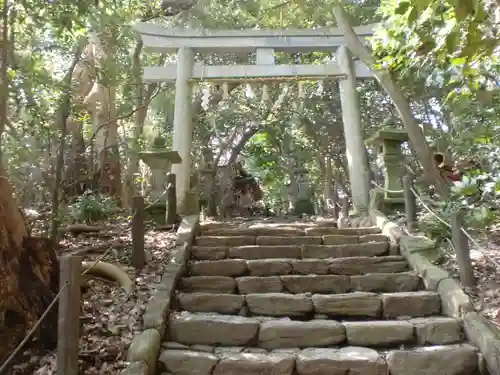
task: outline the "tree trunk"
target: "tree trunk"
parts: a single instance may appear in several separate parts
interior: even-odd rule
[[[120,201],[122,196],[121,173],[121,167],[118,143],[118,122],[116,118],[116,86],[113,78],[105,82],[98,80],[94,82],[94,86],[85,101],[87,108],[92,115],[93,125],[93,137],[95,140],[95,150],[97,170],[95,174],[99,182],[99,190],[106,195],[112,196]],[[90,39],[94,46],[95,65],[96,69],[103,70],[110,67],[115,56],[115,45],[113,31],[108,30],[109,36],[104,32],[99,36],[95,34],[91,34]],[[101,72],[100,76],[110,76],[110,72],[106,75]]]
[[[59,285],[59,273],[56,255],[51,241],[46,239],[35,239],[28,236],[21,212],[18,208],[5,170],[2,158],[0,156],[0,272],[1,276],[0,287],[0,363],[4,362],[7,357],[24,338],[28,330],[31,329],[47,308],[57,293]],[[2,34],[2,48],[0,76],[0,140],[8,119],[7,109],[9,93],[6,52],[8,40],[8,3],[4,1],[2,12],[3,29]],[[37,332],[38,339],[41,344],[50,347],[55,346],[57,339],[57,309],[54,308],[42,322]]]
[[[409,103],[403,92],[397,85],[392,78],[389,71],[385,69],[378,70],[374,68],[375,61],[366,47],[360,41],[349,22],[347,14],[341,5],[337,5],[333,7],[333,13],[338,26],[343,30],[347,45],[353,54],[357,56],[364,64],[370,68],[378,82],[391,98],[401,118],[408,135],[411,144],[415,150],[419,160],[423,167],[425,174],[433,181],[440,196],[444,198],[448,197],[448,188],[445,182],[439,173],[433,161],[432,153],[428,146],[423,133],[413,116]]]
[[[124,191],[123,204],[129,206],[132,198],[135,194],[136,189],[135,182],[135,173],[137,172],[139,159],[137,152],[139,152],[139,139],[143,132],[144,124],[147,114],[147,108],[142,108],[144,97],[144,91],[141,74],[142,73],[141,64],[141,54],[143,46],[142,40],[137,39],[132,59],[132,69],[133,75],[132,79],[135,86],[135,102],[136,106],[135,121],[132,142],[131,152],[128,153],[128,162],[125,180],[125,187]]]
[[[83,40],[77,45],[73,61],[64,79],[65,89],[57,114],[59,129],[59,148],[57,153],[57,157],[55,175],[55,183],[53,188],[52,207],[51,240],[57,242],[59,227],[59,201],[61,182],[64,163],[64,158],[67,130],[67,121],[71,113],[71,104],[72,94],[71,85],[73,72],[80,59],[82,51],[85,46]]]
[[[86,146],[83,134],[83,125],[82,121],[77,121],[73,118],[69,118],[67,122],[67,130],[69,137],[69,144],[65,159],[65,171],[62,186],[65,198],[70,198],[81,194],[87,189],[92,188],[92,170],[86,156]],[[83,103],[93,86],[91,68],[94,63],[94,55],[91,43],[87,43],[83,53],[83,58],[76,66],[72,74],[72,84],[74,85],[73,106],[73,111],[83,111]]]
[[[53,242],[47,239],[29,237],[20,211],[17,207],[10,185],[3,166],[0,160],[0,271],[2,278],[0,285],[0,343],[0,364],[4,361],[7,357],[24,338],[27,332],[31,329],[47,308],[59,290],[59,268]],[[53,348],[57,342],[57,308],[54,308],[43,321],[37,333],[40,344],[48,348]]]

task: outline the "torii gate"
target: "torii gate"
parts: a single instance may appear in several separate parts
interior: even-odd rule
[[[157,53],[177,53],[177,63],[144,68],[144,81],[149,83],[171,81],[175,81],[175,99],[173,133],[173,149],[178,152],[182,159],[182,163],[172,165],[172,171],[177,175],[177,204],[182,204],[189,185],[193,126],[192,121],[192,83],[200,80],[209,81],[242,81],[259,78],[263,80],[276,81],[289,79],[296,80],[313,80],[338,79],[339,83],[348,166],[353,203],[356,209],[362,211],[367,209],[369,201],[369,172],[360,117],[359,98],[356,89],[356,78],[364,79],[373,77],[369,69],[359,61],[354,61],[351,52],[346,48],[342,30],[319,28],[320,29],[254,30],[216,30],[169,28],[148,23],[136,23],[134,28],[141,38],[145,49]],[[336,52],[337,60],[324,65],[275,65],[274,52],[314,52],[316,51]],[[232,65],[210,66],[194,62],[194,55],[194,53],[217,53],[232,52],[243,53],[256,52],[256,65]],[[362,41],[373,34],[374,25],[366,25],[353,28]]]

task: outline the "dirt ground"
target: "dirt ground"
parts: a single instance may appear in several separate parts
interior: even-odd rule
[[[68,234],[64,237],[59,255],[84,251],[84,259],[91,262],[103,256],[103,261],[121,265],[136,286],[135,291],[129,295],[115,282],[97,278],[93,278],[89,283],[89,287],[82,296],[82,327],[79,358],[80,373],[87,375],[117,375],[125,365],[126,350],[135,334],[140,332],[142,323],[141,316],[145,309],[146,304],[160,280],[165,262],[169,255],[169,249],[173,247],[175,242],[175,231],[157,231],[150,228],[147,230],[145,248],[148,255],[148,263],[142,270],[137,270],[129,265],[131,245],[130,220],[123,219],[109,224],[99,224],[102,228],[99,232],[74,235]],[[482,248],[471,252],[478,287],[466,291],[474,301],[477,310],[482,310],[485,316],[500,328],[500,245],[481,240]],[[55,353],[44,353],[28,348],[16,360],[17,364],[10,369],[8,375],[55,375]],[[458,279],[458,268],[451,248],[445,246],[446,255],[442,266]]]
[[[119,266],[125,271],[136,286],[135,291],[129,294],[115,282],[99,278],[92,278],[82,297],[82,306],[79,363],[79,373],[87,375],[117,375],[125,365],[126,350],[135,335],[141,331],[142,322],[141,318],[147,302],[154,291],[155,285],[159,284],[164,265],[169,255],[169,249],[175,245],[175,232],[171,230],[159,231],[148,229],[145,236],[145,248],[149,262],[143,269],[137,270],[130,266],[131,241],[130,220],[123,219],[107,224],[99,223],[100,231],[95,233],[83,233],[76,235],[66,234],[61,242],[62,248],[59,255],[83,251],[84,260],[91,262],[102,257],[102,260]],[[7,374],[12,375],[51,375],[56,373],[56,361],[55,352],[43,353],[33,347],[25,349]]]

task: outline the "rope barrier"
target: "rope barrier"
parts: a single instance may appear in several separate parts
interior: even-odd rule
[[[500,269],[500,264],[495,260],[480,250],[482,247],[462,226],[461,231],[476,248],[476,250],[480,252],[483,256],[494,264],[497,269]],[[410,189],[412,193],[427,211],[433,215],[437,219],[447,227],[451,230],[451,225],[444,220],[440,217],[430,208],[425,204],[421,198],[413,188]]]
[[[447,228],[451,229],[451,225],[443,219],[430,208],[423,200],[413,188],[410,188],[410,190],[415,197],[425,209],[439,221],[447,227]],[[462,226],[461,231],[481,254],[495,265],[497,269],[500,269],[500,263],[499,263],[491,257],[486,254],[480,250],[482,247]],[[386,192],[393,193],[398,193],[400,194],[404,192],[403,190],[393,191],[395,190],[389,190],[377,184],[374,181],[370,181],[373,185]]]
[[[66,282],[60,289],[47,308],[41,316],[30,330],[22,341],[0,367],[0,375],[6,370],[10,363],[22,349],[26,344],[29,340],[33,334],[38,328],[53,307],[59,299],[63,291],[69,286],[69,282]],[[109,248],[109,249],[99,256],[90,267],[85,270],[81,275],[85,275],[94,268],[97,264],[101,262],[104,258],[113,248]],[[150,208],[158,202],[167,192],[166,188],[161,195],[154,201],[152,203],[145,207],[145,210]],[[138,213],[136,212],[131,217]]]
[[[416,191],[412,188],[409,189],[426,210],[430,213],[443,224],[449,228],[450,229],[451,229],[451,225],[445,221],[445,220],[440,217],[430,208],[425,203],[418,195]]]
[[[105,256],[109,254],[112,250],[112,248],[110,248],[107,250],[97,258],[91,266],[84,271],[81,275],[85,275],[89,272],[101,262],[102,262]],[[167,189],[165,189],[161,195],[154,201],[143,209],[146,210],[150,208],[160,201],[161,198],[167,193]],[[137,213],[137,211],[133,213],[132,217],[134,217]]]
[[[283,76],[261,77],[242,77],[232,78],[234,77],[214,78],[207,79],[201,78],[191,78],[187,80],[190,82],[199,82],[203,80],[204,83],[206,81],[224,83],[225,82],[247,82],[274,83],[296,81],[309,81],[332,80],[345,80],[348,76],[345,74],[337,74],[339,75],[323,76]]]
[[[41,316],[30,330],[25,337],[12,353],[0,367],[0,374],[2,374],[7,368],[10,363],[21,350],[24,346],[29,340],[33,334],[38,328],[42,322],[46,317],[55,304],[59,299],[63,291],[69,286],[69,282],[66,282],[60,289],[56,296],[53,299],[47,308]]]
[[[63,291],[70,285],[67,281],[60,289],[47,308],[41,316],[30,330],[25,337],[8,358],[4,362],[0,367],[0,375],[6,370],[10,363],[23,348],[29,340],[33,334],[38,328],[53,307],[59,299]],[[97,258],[91,266],[84,271],[81,275],[84,275],[91,271],[97,264],[101,262],[104,258],[113,248],[110,248]],[[165,191],[153,202],[144,209],[149,209],[161,199],[167,192],[167,190],[163,190]],[[131,216],[133,217],[137,212],[136,212]]]
[[[372,185],[373,185],[378,188],[386,192],[393,194],[401,194],[405,191],[401,190],[389,190],[381,186],[376,183],[374,182],[376,181],[371,181]]]

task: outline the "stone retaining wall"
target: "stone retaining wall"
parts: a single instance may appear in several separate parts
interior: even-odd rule
[[[190,252],[193,240],[197,233],[198,229],[198,215],[184,217],[177,232],[176,246],[170,250],[170,255],[159,285],[148,302],[143,318],[143,331],[134,338],[128,350],[127,357],[129,364],[125,369],[121,371],[120,375],[154,375],[156,371],[156,363],[159,355],[161,342],[164,336],[169,315],[171,302],[178,281],[185,271],[187,262],[190,256]]]
[[[402,255],[407,259],[411,267],[420,274],[427,289],[438,292],[441,298],[441,309],[443,314],[452,317],[462,319],[465,333],[471,343],[478,347],[484,358],[484,366],[491,375],[500,375],[500,336],[497,328],[493,327],[483,316],[480,312],[476,312],[470,299],[463,291],[461,287],[446,271],[431,262],[437,258],[437,251],[434,242],[423,236],[417,236],[407,235],[403,229],[391,221],[380,211],[373,208],[370,212],[372,224],[378,226],[384,234],[388,236],[393,244],[398,244]]]

